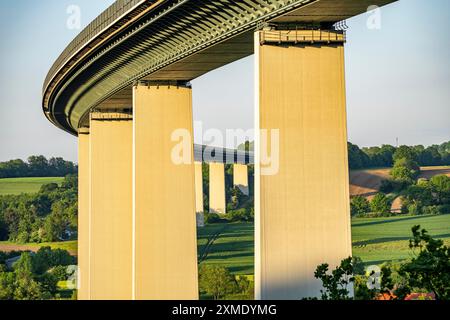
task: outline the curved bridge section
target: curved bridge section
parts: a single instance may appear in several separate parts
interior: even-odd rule
[[[87,112],[91,109],[110,105],[113,98],[114,104],[126,104],[123,97],[131,94],[131,85],[137,80],[174,80],[189,81],[209,71],[253,53],[253,31],[266,22],[289,23],[315,23],[330,24],[362,12],[374,1],[294,0],[205,0],[201,1],[185,0],[118,0],[97,18],[71,43],[54,64],[45,80],[43,94],[43,109],[49,120],[59,127],[73,134],[77,134],[77,128],[87,121]],[[377,0],[381,4],[392,2],[388,0]]]

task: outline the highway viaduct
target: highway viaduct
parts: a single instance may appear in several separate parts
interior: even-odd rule
[[[170,135],[181,127],[192,135],[192,88],[189,81],[219,67],[251,54],[255,54],[255,183],[255,299],[296,299],[319,295],[320,284],[313,276],[315,267],[325,261],[333,266],[352,254],[349,209],[344,64],[345,33],[333,27],[335,23],[364,12],[371,5],[386,5],[394,0],[118,0],[87,26],[65,49],[50,69],[43,88],[43,110],[50,123],[79,138],[79,299],[198,299],[196,235],[196,166],[195,162],[175,163],[170,155],[174,145]],[[266,150],[277,151],[279,162],[276,172],[266,170]],[[259,134],[265,130],[279,132],[277,141],[267,141]],[[191,141],[190,156],[195,152]]]

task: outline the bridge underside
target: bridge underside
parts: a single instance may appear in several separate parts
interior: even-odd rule
[[[320,28],[329,28],[333,23],[353,16],[366,11],[370,5],[384,5],[395,0],[284,0],[280,1],[261,0],[230,1],[226,0],[206,0],[201,2],[183,1],[155,1],[155,5],[135,23],[124,24],[117,32],[104,39],[101,35],[98,41],[67,61],[66,66],[52,76],[50,74],[44,88],[44,110],[48,118],[57,126],[77,135],[77,128],[88,124],[88,111],[93,108],[130,107],[131,89],[133,83],[139,80],[171,80],[188,81],[217,68],[244,57],[253,54],[253,32],[264,23],[272,23]]]

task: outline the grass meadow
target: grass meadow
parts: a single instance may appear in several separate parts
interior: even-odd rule
[[[40,187],[44,184],[53,183],[57,183],[59,184],[63,181],[64,177],[27,177],[23,178],[0,178],[0,195],[16,194],[27,193],[34,193],[39,191]]]

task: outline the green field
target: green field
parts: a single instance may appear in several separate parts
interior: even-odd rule
[[[62,177],[27,177],[23,178],[4,178],[0,179],[0,195],[14,194],[29,193],[34,193],[39,191],[41,185],[51,183],[56,183],[60,184],[64,178]]]
[[[362,258],[366,264],[379,264],[388,261],[396,261],[411,258],[412,256],[411,251],[408,246],[411,235],[411,227],[418,224],[436,238],[443,239],[447,245],[450,245],[450,215],[438,215],[436,216],[415,216],[382,218],[356,218],[352,220],[353,255]]]
[[[450,246],[450,215],[438,215],[436,216],[413,216],[382,218],[356,218],[352,220],[353,255],[361,258],[367,264],[380,264],[387,261],[396,261],[410,258],[411,254],[408,245],[408,241],[411,237],[411,227],[418,224],[428,230],[434,237],[443,239]],[[226,267],[234,274],[252,275],[254,271],[254,232],[253,223],[219,223],[209,225],[198,229],[198,255],[200,264],[214,264]],[[0,250],[14,246],[14,250],[36,250],[42,246],[49,246],[69,250],[73,255],[77,251],[77,241],[62,242],[35,244],[26,244],[22,245],[9,242],[0,242]]]
[[[198,251],[200,263],[215,264],[229,268],[230,272],[237,274],[244,274],[248,275],[253,274],[254,258],[254,242],[253,223],[219,223],[207,225],[202,228],[198,228]]]
[[[411,254],[408,246],[411,235],[411,227],[418,224],[429,231],[434,237],[443,239],[450,246],[450,215],[439,215],[437,216],[412,216],[385,218],[356,218],[352,220],[353,255],[361,258],[367,264],[380,264],[387,261],[396,261],[410,258]],[[253,223],[233,223],[231,224],[212,224],[198,230],[198,250],[200,263],[215,264],[227,267],[232,273],[249,275],[253,274],[254,253],[253,234]]]

